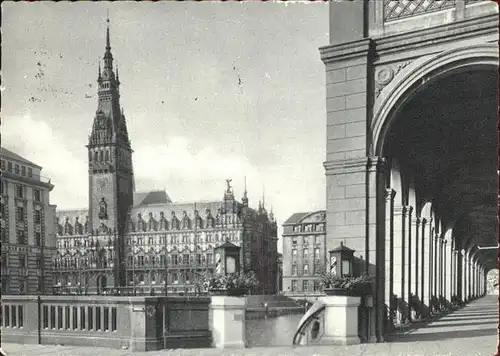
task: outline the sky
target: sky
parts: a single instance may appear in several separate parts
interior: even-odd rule
[[[239,198],[243,195],[245,176],[251,206],[257,207],[264,195],[267,209],[272,208],[280,226],[294,212],[325,209],[325,181],[323,165],[326,145],[325,72],[318,48],[328,44],[328,3],[214,3],[58,2],[24,3],[2,2],[2,128],[2,145],[42,166],[42,175],[50,178],[55,187],[51,194],[51,203],[62,209],[88,208],[87,141],[97,106],[96,87],[99,60],[105,53],[106,14],[109,9],[112,54],[119,68],[121,103],[124,109],[133,150],[133,162],[137,191],[165,189],[173,201],[222,200],[227,178],[231,179],[235,194]]]

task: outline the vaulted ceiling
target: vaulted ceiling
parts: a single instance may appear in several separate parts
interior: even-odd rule
[[[418,196],[421,201],[432,201],[436,212],[448,227],[453,229],[453,235],[464,249],[471,246],[497,245],[498,236],[498,175],[497,171],[498,153],[497,119],[498,109],[498,68],[483,68],[452,75],[436,81],[420,91],[404,106],[390,130],[384,151],[387,156],[397,157],[403,170],[414,177]]]

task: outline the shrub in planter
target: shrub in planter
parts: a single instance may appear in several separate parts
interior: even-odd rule
[[[363,275],[358,277],[342,276],[334,275],[327,272],[320,273],[319,283],[327,295],[331,290],[343,291],[344,295],[361,296],[371,294],[372,278],[368,275]]]
[[[229,274],[226,275],[206,273],[202,275],[195,280],[195,286],[200,291],[207,291],[212,294],[227,295],[244,295],[250,290],[256,287],[259,284],[253,271],[244,272]]]

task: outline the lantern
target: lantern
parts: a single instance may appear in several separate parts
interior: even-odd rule
[[[214,249],[215,258],[216,266],[216,273],[225,275],[240,272],[240,247],[239,247],[227,241]]]
[[[343,276],[353,276],[353,263],[354,257],[353,255],[355,251],[343,245],[342,241],[339,247],[329,251],[330,260],[329,261],[330,272],[332,275]]]

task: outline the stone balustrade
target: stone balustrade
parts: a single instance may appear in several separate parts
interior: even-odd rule
[[[144,351],[183,347],[210,347],[212,339],[208,323],[208,316],[210,299],[205,297],[160,297],[138,296],[131,297],[119,296],[2,296],[0,321],[2,337],[2,341],[27,344],[53,344],[83,346],[99,346],[130,349],[134,351]]]

